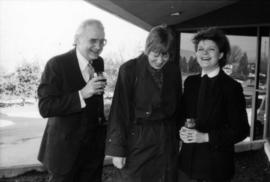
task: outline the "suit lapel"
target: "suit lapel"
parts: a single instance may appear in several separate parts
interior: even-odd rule
[[[69,52],[69,53],[66,66],[67,66],[67,79],[69,79],[69,82],[72,83],[72,87],[75,89],[79,89],[83,87],[86,84],[82,75],[79,65],[78,60],[76,54],[76,50],[74,49]]]
[[[69,81],[75,89],[82,88],[86,83],[84,79],[79,66],[78,59],[76,55],[76,49],[74,49],[67,53],[68,55],[67,63],[65,65],[67,68],[67,78],[71,81]],[[93,61],[92,65],[96,73],[97,72],[103,72],[104,70],[104,63],[102,58],[100,57],[94,60]]]

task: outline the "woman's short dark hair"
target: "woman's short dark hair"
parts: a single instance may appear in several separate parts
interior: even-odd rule
[[[167,53],[171,54],[173,51],[174,42],[174,38],[172,32],[169,27],[166,26],[168,25],[159,25],[154,27],[150,30],[150,31],[148,36],[146,40],[145,49],[145,54],[148,55],[151,51],[161,53]]]
[[[224,55],[223,56],[219,61],[219,66],[222,67],[226,65],[227,61],[227,57],[229,56],[230,50],[230,45],[229,41],[227,37],[222,30],[218,29],[214,27],[209,27],[211,28],[204,29],[199,31],[193,38],[193,40],[192,40],[195,46],[195,51],[197,51],[198,45],[200,41],[205,40],[210,40],[214,41],[217,45],[219,49],[220,52],[223,52]]]

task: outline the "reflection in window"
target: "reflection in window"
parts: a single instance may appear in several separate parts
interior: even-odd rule
[[[180,54],[180,60],[179,58],[181,70],[182,73],[183,83],[187,76],[188,76],[192,74],[195,74],[200,72],[200,67],[196,60],[195,53],[194,49],[195,50],[194,46],[192,42],[192,37],[193,39],[194,34],[190,33],[182,33],[181,35],[181,39],[180,44],[181,42],[180,49],[181,47]]]
[[[259,107],[256,107],[257,111],[257,118],[254,125],[254,139],[262,139],[263,137],[264,126],[266,119],[266,108],[265,110],[266,104],[266,96],[265,94],[263,95],[259,95],[257,98],[257,106]]]

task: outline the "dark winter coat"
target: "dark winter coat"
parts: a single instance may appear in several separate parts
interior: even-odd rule
[[[108,133],[106,143],[106,155],[123,157],[127,157],[126,165],[120,172],[118,181],[133,182],[133,181],[140,182],[156,182],[163,178],[166,181],[175,181],[176,160],[178,145],[176,122],[178,121],[178,117],[177,113],[180,102],[181,90],[181,77],[178,64],[169,61],[162,69],[163,77],[163,84],[162,89],[159,88],[149,70],[150,66],[146,55],[142,55],[137,58],[124,63],[120,68],[110,113]]]

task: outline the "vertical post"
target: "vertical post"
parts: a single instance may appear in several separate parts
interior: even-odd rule
[[[181,76],[181,81],[180,79],[182,86],[182,87],[181,87],[183,91],[183,84],[182,74],[181,59],[180,61],[181,57],[181,33],[180,32],[176,32],[177,35],[176,38],[178,46],[177,48],[178,60],[178,65],[180,70]]]
[[[180,56],[180,44],[181,42],[180,37],[180,33],[175,30],[174,31],[175,37],[176,43],[175,41],[176,45],[176,51],[175,49],[176,53],[176,58],[177,62],[179,62]]]
[[[252,142],[254,139],[254,135],[255,123],[257,116],[257,110],[256,106],[258,94],[259,77],[259,73],[261,57],[261,36],[260,27],[257,27],[257,47],[256,56],[255,71],[255,80],[254,91],[252,97],[252,110],[251,117],[250,138]]]
[[[267,139],[267,142],[270,143],[270,27],[268,27],[268,37],[269,35],[268,42],[269,40],[268,45],[268,65],[267,74],[266,91],[266,100],[265,105],[266,103],[265,109],[266,119],[264,129],[264,139]]]
[[[176,67],[177,65],[180,70],[180,74],[181,72],[180,57],[181,56],[180,53],[181,47],[180,49],[181,43],[181,35],[179,34],[182,34],[178,31],[177,30],[175,27],[171,27],[173,31],[175,39],[175,55]],[[181,75],[181,80],[178,81],[181,82],[182,85],[182,73]]]

